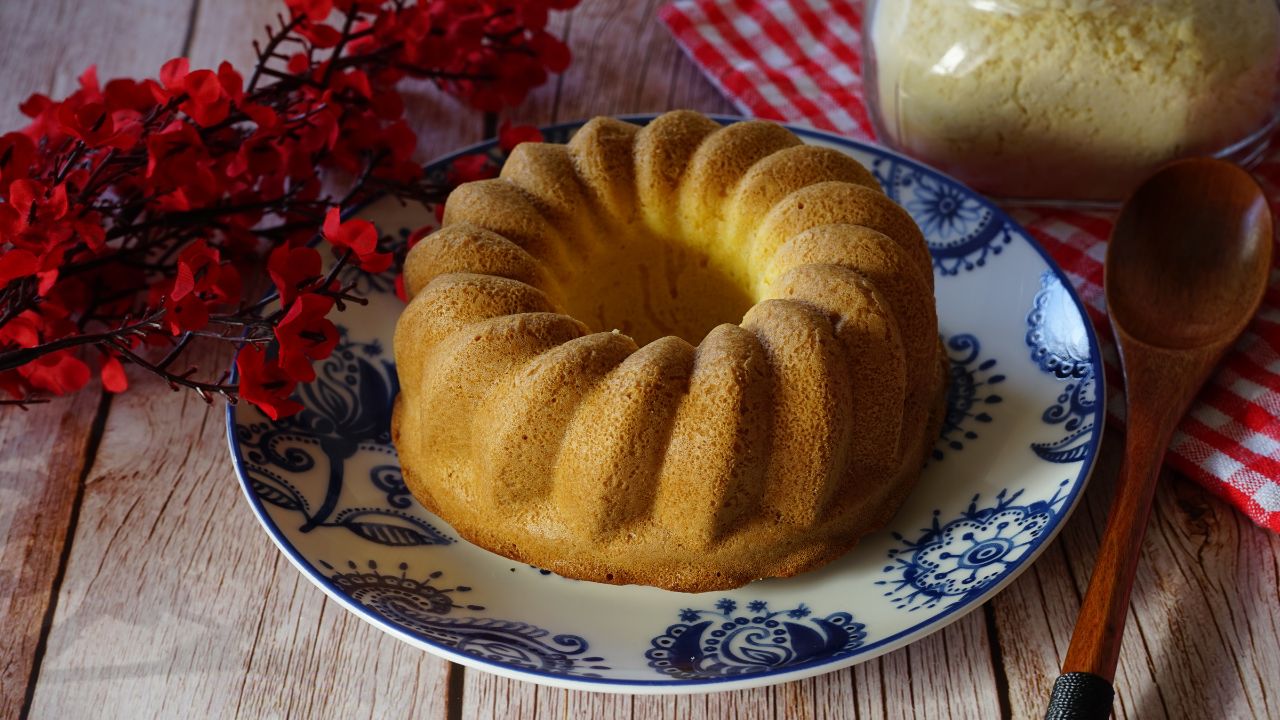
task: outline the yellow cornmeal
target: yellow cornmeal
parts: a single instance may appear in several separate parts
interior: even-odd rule
[[[887,138],[901,148],[958,175],[986,191],[1010,196],[1111,197],[1122,195],[1153,166],[1179,155],[1213,152],[1249,135],[1266,122],[1275,100],[1279,16],[1272,0],[1167,0],[1107,2],[1083,0],[889,0],[879,3],[872,27],[878,63],[878,99]]]

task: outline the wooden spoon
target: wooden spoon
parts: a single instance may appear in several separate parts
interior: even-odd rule
[[[1249,174],[1231,163],[1209,159],[1190,159],[1167,165],[1144,182],[1123,206],[1110,240],[1105,265],[1105,289],[1110,321],[1119,347],[1127,392],[1127,436],[1116,494],[1061,674],[1055,683],[1046,718],[1051,720],[1107,718],[1111,711],[1114,677],[1133,580],[1161,463],[1173,431],[1208,376],[1257,311],[1268,283],[1273,241],[1272,217],[1261,189]]]

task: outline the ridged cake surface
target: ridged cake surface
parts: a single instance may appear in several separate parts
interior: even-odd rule
[[[395,352],[401,387],[392,432],[410,492],[466,539],[494,552],[574,578],[698,591],[735,587],[759,578],[791,575],[833,560],[890,518],[913,487],[940,423],[947,371],[938,338],[930,258],[919,229],[856,160],[834,150],[809,146],[780,125],[754,121],[723,126],[694,112],[676,110],[641,127],[605,117],[590,121],[566,145],[525,143],[515,148],[498,178],[462,185],[448,197],[441,229],[418,243],[406,258],[405,280],[410,302],[396,328]]]

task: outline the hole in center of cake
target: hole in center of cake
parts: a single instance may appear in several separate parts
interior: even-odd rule
[[[737,325],[754,302],[747,291],[716,258],[680,242],[643,233],[607,237],[587,258],[580,272],[567,289],[564,310],[597,332],[620,331],[642,345],[666,336],[675,335],[696,346],[716,326],[727,323]]]

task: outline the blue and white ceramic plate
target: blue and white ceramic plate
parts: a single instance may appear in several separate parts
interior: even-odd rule
[[[923,228],[933,254],[940,323],[953,371],[945,425],[919,487],[885,530],[865,539],[849,554],[821,570],[789,579],[760,581],[727,593],[683,594],[636,586],[621,587],[568,580],[490,553],[461,540],[446,523],[423,509],[405,489],[388,428],[397,384],[391,349],[393,326],[401,310],[391,275],[367,280],[368,307],[352,307],[337,317],[344,338],[333,356],[320,364],[318,381],[299,390],[304,412],[275,423],[246,403],[228,409],[230,451],[249,503],[274,541],[302,572],[348,610],[408,643],[468,666],[539,683],[579,689],[663,693],[737,689],[799,679],[868,660],[934,632],[982,604],[1026,569],[1061,527],[1083,492],[1101,436],[1104,397],[1098,345],[1082,305],[1060,271],[1025,231],[983,198],[948,177],[889,151],[802,128],[791,128],[808,142],[845,151],[867,165]],[[430,211],[385,199],[361,213],[378,224],[387,243],[399,242],[412,230],[435,222]],[[488,142],[431,165],[436,174],[460,154],[499,152]],[[564,142],[581,122],[547,129],[548,141]]]

